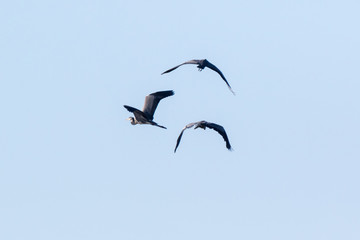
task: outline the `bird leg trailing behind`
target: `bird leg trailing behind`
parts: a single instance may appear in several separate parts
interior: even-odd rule
[[[150,122],[150,124],[164,129],[168,129],[165,127],[160,125],[155,122],[151,121],[153,122]]]

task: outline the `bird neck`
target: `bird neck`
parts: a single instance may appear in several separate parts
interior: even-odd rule
[[[131,120],[130,121],[132,125],[135,125],[139,123],[135,120],[137,119],[134,119],[133,117],[129,119]]]

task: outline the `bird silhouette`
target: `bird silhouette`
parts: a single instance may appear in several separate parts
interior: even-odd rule
[[[198,121],[200,122],[195,122],[187,124],[182,130],[177,140],[176,146],[174,150],[174,154],[175,153],[179,145],[183,134],[186,129],[191,128],[194,126],[196,127],[193,129],[201,128],[205,130],[206,128],[207,127],[216,131],[221,135],[226,143],[226,147],[228,150],[232,150],[228,137],[224,128],[220,125],[213,123],[205,121]]]
[[[188,64],[195,64],[199,65],[197,67],[199,71],[201,71],[206,67],[207,67],[218,73],[225,82],[227,85],[230,91],[235,95],[235,93],[232,89],[230,85],[223,74],[216,66],[211,63],[206,59],[197,60],[195,59],[193,60],[187,61],[168,70],[162,73],[161,75],[168,73],[174,70],[183,65]]]
[[[132,125],[141,124],[149,124],[166,129],[166,127],[159,125],[155,122],[153,120],[154,113],[160,101],[164,98],[174,95],[174,91],[170,90],[166,91],[161,91],[150,94],[149,95],[145,97],[145,102],[142,111],[139,110],[130,106],[124,105],[124,106],[128,111],[133,113],[135,117],[130,117],[126,120],[130,120],[130,121]]]

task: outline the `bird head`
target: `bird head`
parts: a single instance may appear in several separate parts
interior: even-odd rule
[[[206,126],[202,124],[198,124],[194,129],[201,128],[205,130],[206,128]]]
[[[130,121],[132,125],[133,125],[137,124],[135,123],[135,119],[132,117],[128,117],[130,118],[125,119]]]

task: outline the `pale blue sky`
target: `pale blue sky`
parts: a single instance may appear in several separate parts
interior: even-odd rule
[[[0,10],[0,240],[85,239],[163,240],[174,239],[229,239],[305,239],[309,240],[360,239],[360,194],[359,190],[360,100],[360,44],[359,22],[360,3],[355,1],[163,1],[2,1]],[[162,101],[155,114],[155,121],[166,126],[167,130],[150,126],[133,126],[125,119],[131,115],[122,105],[142,108],[145,96],[153,92],[174,89],[175,95]],[[210,130],[187,130],[176,154],[172,153],[178,134],[187,123],[200,120],[215,122],[225,127],[234,151],[228,152],[220,135]],[[233,96],[219,76],[208,68],[199,74],[195,66],[184,66],[166,75],[159,74],[171,67],[194,58],[207,58],[221,69],[237,95]]]

